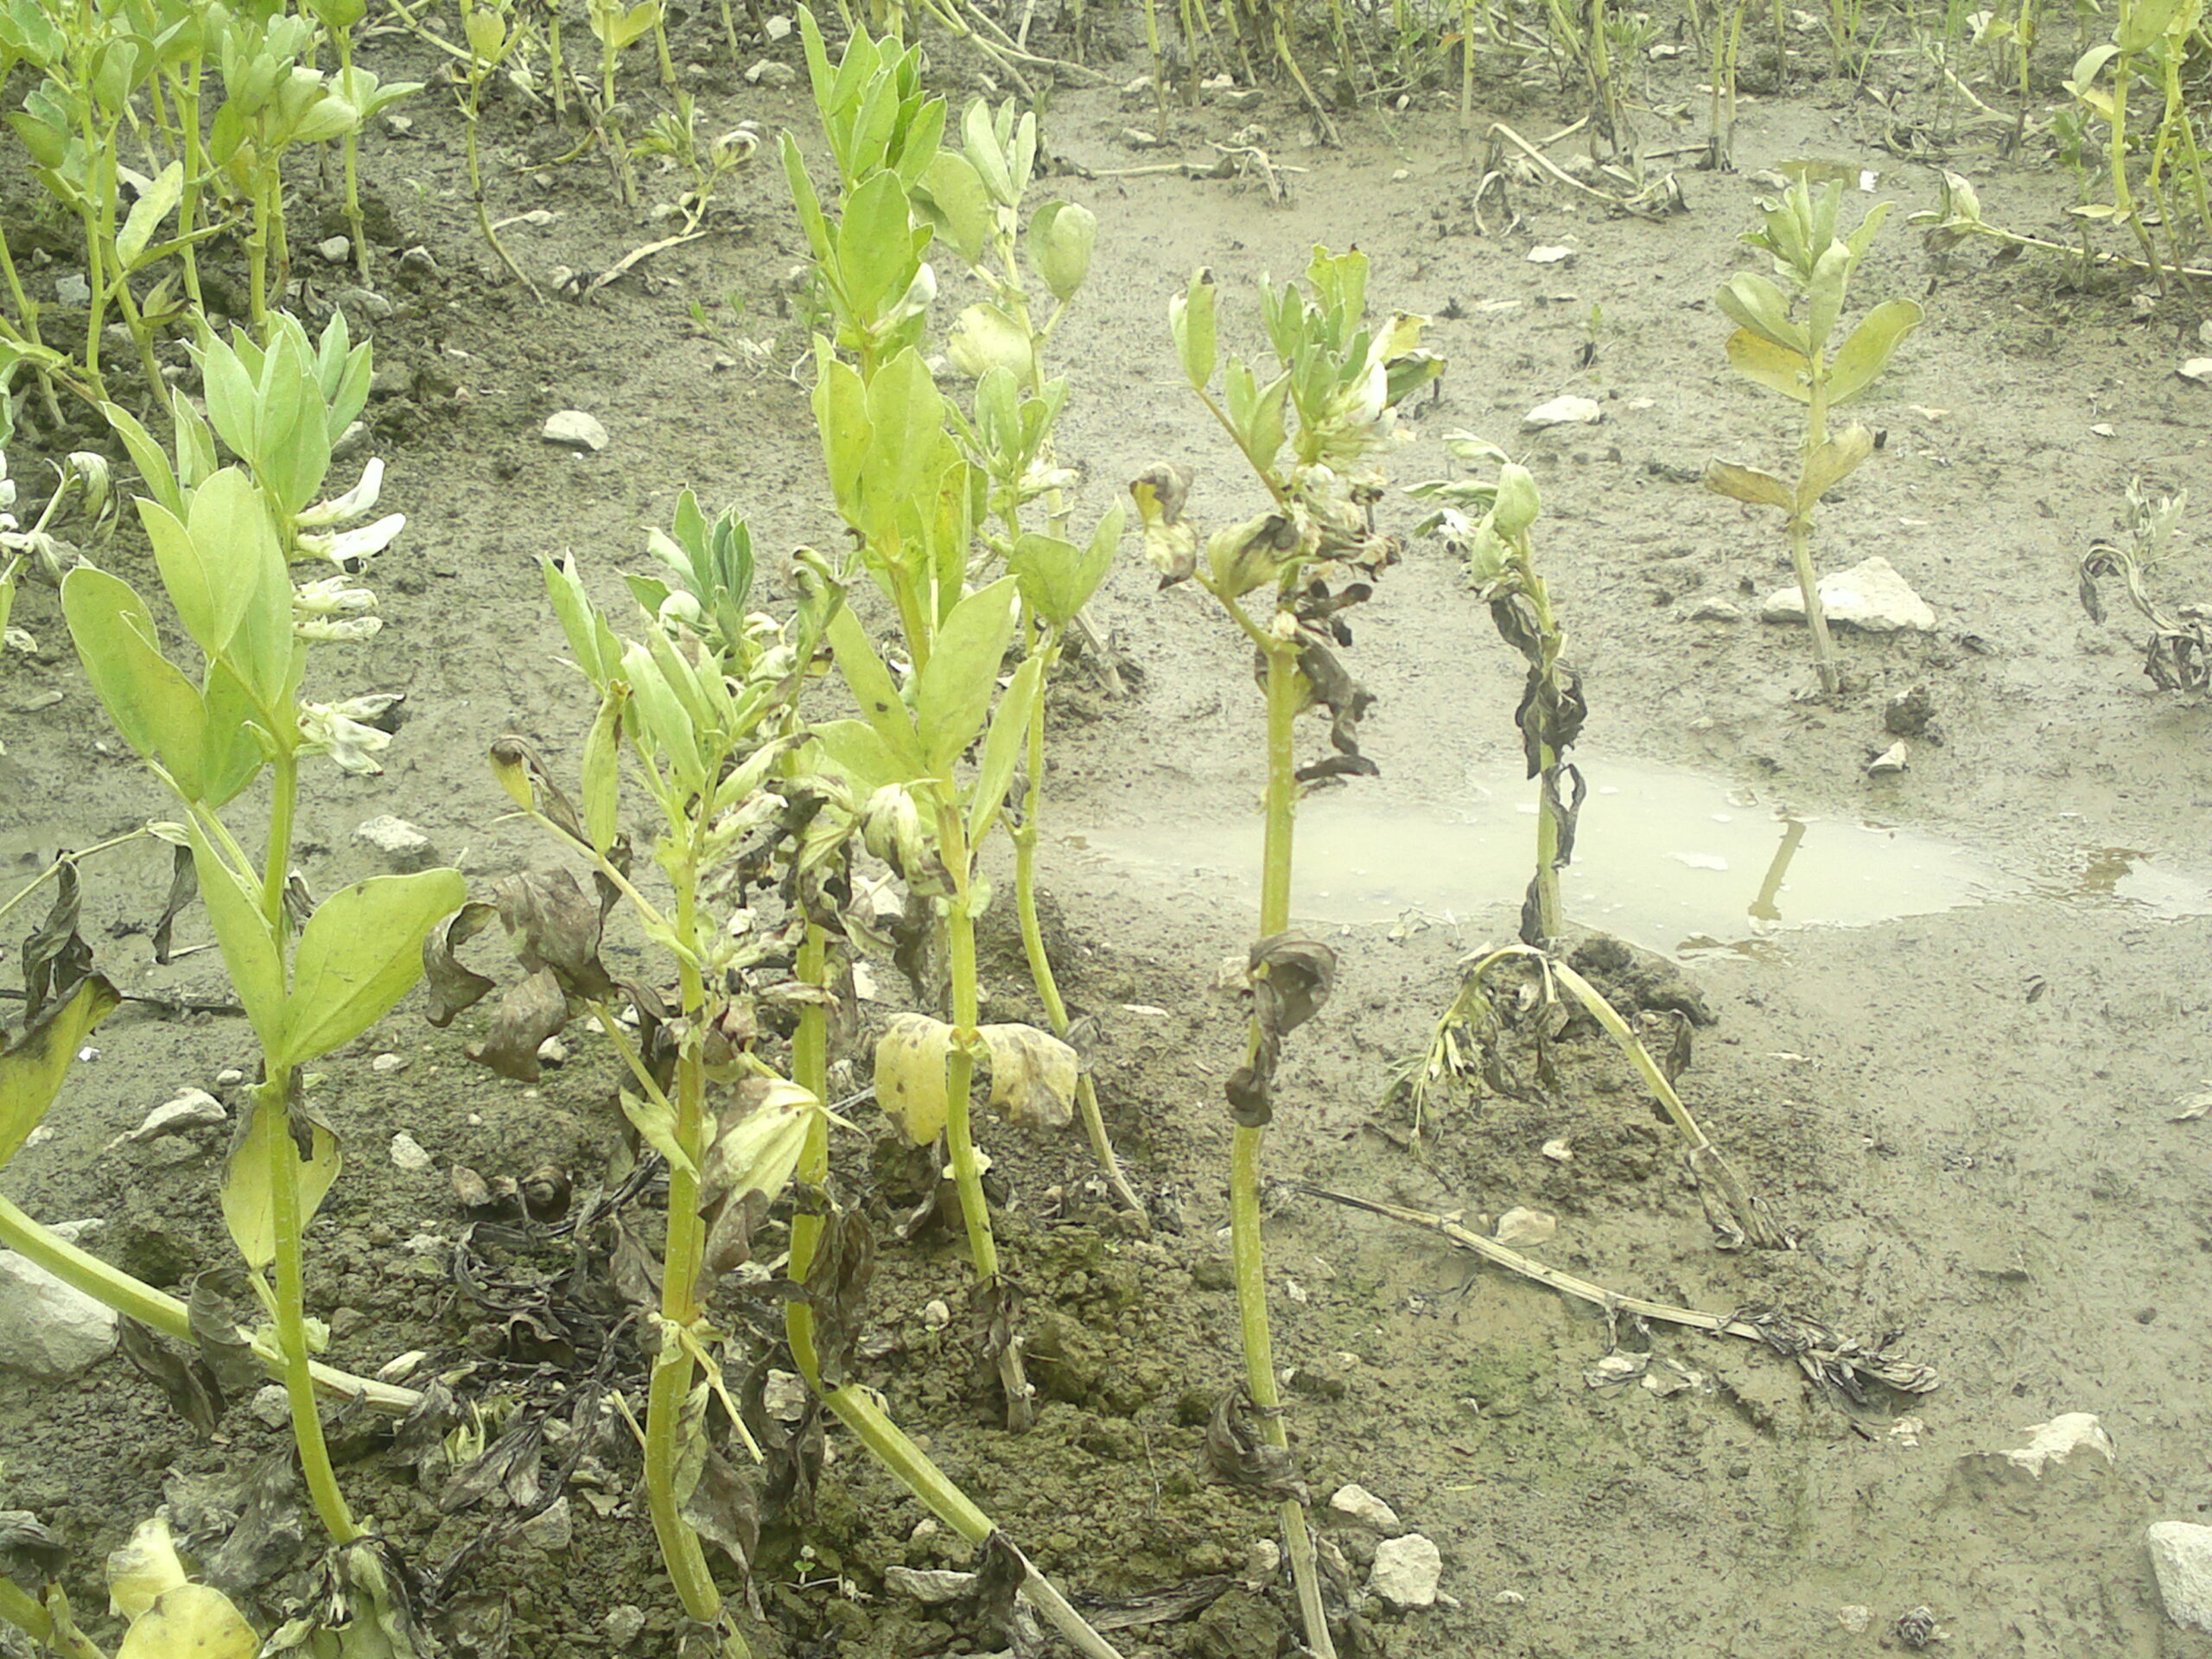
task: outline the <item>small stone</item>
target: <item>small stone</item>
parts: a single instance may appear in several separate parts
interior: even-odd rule
[[[55,283],[56,297],[59,302],[66,306],[87,305],[91,299],[91,288],[84,274],[74,272],[65,272],[57,276]]]
[[[390,1156],[394,1166],[405,1173],[421,1173],[432,1168],[433,1161],[429,1154],[406,1131],[399,1131],[392,1136],[390,1147]]]
[[[410,286],[418,287],[441,274],[441,270],[435,257],[425,246],[418,245],[404,251],[397,267],[401,276]]]
[[[245,1073],[242,1069],[235,1067],[224,1068],[217,1073],[215,1080],[219,1087],[231,1087],[245,1081]]]
[[[355,842],[375,850],[395,872],[404,874],[418,871],[427,867],[434,857],[434,847],[429,836],[413,824],[387,813],[363,822],[353,833]]]
[[[1408,1534],[1385,1541],[1377,1547],[1368,1585],[1370,1592],[1400,1611],[1424,1608],[1435,1605],[1441,1571],[1441,1553],[1433,1542],[1420,1534]]]
[[[540,1045],[536,1055],[541,1065],[557,1069],[565,1064],[570,1057],[570,1050],[565,1041],[558,1034],[546,1038]]]
[[[392,1052],[385,1052],[376,1056],[371,1062],[371,1070],[380,1074],[391,1074],[404,1071],[411,1063],[409,1057]]]
[[[942,1299],[934,1299],[925,1304],[921,1316],[925,1328],[932,1331],[942,1330],[950,1324],[950,1312],[946,1303]]]
[[[795,84],[798,73],[789,66],[764,58],[745,71],[745,78],[749,83],[777,89],[785,89]]]
[[[406,137],[411,133],[414,124],[412,118],[403,114],[393,113],[385,115],[383,120],[384,130],[388,137],[397,138]]]
[[[568,410],[556,413],[546,420],[542,436],[546,442],[594,453],[605,450],[610,439],[604,425],[590,414],[580,410]]]
[[[2200,385],[2212,384],[2212,357],[2198,357],[2186,359],[2178,365],[2177,372],[2179,377]]]
[[[2212,1631],[2212,1526],[2177,1522],[2161,1522],[2149,1526],[2145,1535],[2161,1599],[2167,1615],[2177,1626]]]
[[[1551,1238],[1557,1230],[1556,1219],[1548,1214],[1525,1207],[1515,1207],[1500,1217],[1493,1236],[1498,1243],[1506,1244],[1540,1243]]]
[[[1523,418],[1523,429],[1537,429],[1562,425],[1598,423],[1602,418],[1602,408],[1594,399],[1571,394],[1554,398],[1529,411]]]
[[[1261,1539],[1255,1541],[1249,1547],[1240,1577],[1248,1584],[1266,1585],[1273,1582],[1281,1567],[1281,1554],[1280,1546],[1272,1539]]]
[[[253,1414],[271,1429],[283,1429],[290,1422],[290,1412],[287,1390],[283,1384],[268,1383],[257,1391],[251,1404]]]
[[[772,41],[786,38],[791,31],[792,24],[789,16],[783,15],[775,15],[766,19],[763,27],[763,31],[766,38]]]
[[[1724,600],[1710,599],[1699,602],[1689,613],[1691,621],[1736,623],[1743,620],[1744,613],[1740,607]]]
[[[74,1377],[111,1353],[118,1342],[118,1315],[102,1303],[79,1292],[27,1259],[12,1252],[0,1252],[0,1370],[19,1372],[54,1382]]]
[[[565,1494],[556,1498],[544,1510],[518,1528],[517,1535],[525,1543],[549,1553],[559,1553],[569,1549],[574,1536],[573,1510],[569,1498]]]
[[[1531,249],[1526,257],[1528,263],[1537,264],[1563,264],[1574,258],[1574,250],[1559,245],[1541,245]]]
[[[122,1137],[123,1141],[137,1144],[193,1129],[217,1126],[227,1121],[227,1111],[220,1102],[205,1091],[193,1087],[149,1112],[138,1128]]]
[[[762,1408],[769,1417],[784,1423],[796,1423],[803,1418],[806,1408],[809,1392],[803,1380],[794,1373],[771,1369],[764,1381]]]
[[[334,463],[343,463],[358,459],[367,451],[371,444],[372,435],[366,423],[358,419],[350,423],[332,446],[331,452]]]
[[[2113,1443],[2094,1413],[2064,1413],[2044,1423],[2031,1426],[2025,1432],[2031,1437],[2027,1446],[2003,1453],[2006,1462],[2038,1478],[2050,1467],[2067,1464],[2083,1453],[2101,1454],[2108,1465],[2114,1458]]]
[[[1853,627],[1869,632],[1930,632],[1937,626],[1935,611],[1910,588],[1886,559],[1876,555],[1847,569],[1821,578],[1817,588],[1827,618],[1832,626]],[[1803,594],[1794,583],[1767,596],[1760,605],[1761,620],[1770,622],[1802,622],[1804,616]]]
[[[1896,775],[1909,769],[1910,744],[1901,739],[1866,764],[1865,770],[1867,776],[1875,777]]]
[[[1884,727],[1888,733],[1899,737],[1918,737],[1923,734],[1935,715],[1933,696],[1925,685],[1918,685],[1887,699],[1884,710]]]
[[[350,321],[357,324],[364,320],[372,322],[386,321],[392,315],[393,307],[390,301],[373,290],[363,286],[349,286],[340,290],[336,297],[336,304],[347,316]]]
[[[894,1566],[886,1568],[883,1580],[887,1587],[905,1594],[926,1606],[946,1604],[969,1592],[979,1576],[976,1573],[939,1569],[916,1569],[902,1566]]]
[[[647,1617],[642,1609],[633,1605],[625,1604],[611,1609],[606,1616],[603,1624],[608,1643],[615,1648],[627,1648],[644,1632]]]
[[[1871,1608],[1863,1605],[1846,1605],[1837,1610],[1837,1620],[1846,1632],[1855,1635],[1863,1634],[1869,1627],[1872,1617]]]
[[[1550,1160],[1563,1164],[1572,1161],[1573,1155],[1570,1143],[1565,1138],[1555,1138],[1544,1143],[1541,1149],[1541,1155]]]
[[[1391,1506],[1360,1484],[1348,1483],[1333,1493],[1329,1501],[1332,1509],[1385,1535],[1393,1535],[1402,1530],[1402,1523]]]
[[[334,235],[316,244],[316,252],[327,263],[335,265],[345,264],[353,251],[350,238],[343,235]]]

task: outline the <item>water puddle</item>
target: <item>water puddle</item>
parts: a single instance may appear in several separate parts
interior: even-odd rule
[[[2054,887],[2024,880],[1975,849],[1920,829],[1804,814],[1777,793],[1722,783],[1694,772],[1588,758],[1575,861],[1562,874],[1565,905],[1573,919],[1675,954],[1726,950],[1763,955],[1777,934],[1803,926],[1860,926]],[[1462,789],[1424,797],[1358,785],[1313,796],[1300,807],[1294,913],[1306,924],[1374,924],[1417,912],[1437,920],[1482,918],[1500,930],[1510,928],[1529,877],[1535,839],[1533,788],[1514,766],[1470,768]],[[1116,865],[1178,886],[1185,877],[1230,882],[1256,896],[1262,832],[1256,819],[1229,826],[1107,828],[1070,839]],[[2096,854],[2064,886],[2075,896],[2129,902],[2164,917],[2212,912],[2212,885],[2120,849]]]

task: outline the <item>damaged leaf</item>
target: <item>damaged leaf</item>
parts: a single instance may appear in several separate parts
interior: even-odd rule
[[[1204,1441],[1204,1456],[1208,1471],[1215,1480],[1248,1493],[1306,1504],[1311,1502],[1310,1491],[1299,1476],[1294,1454],[1287,1448],[1273,1445],[1262,1433],[1258,1420],[1262,1411],[1243,1382],[1218,1400],[1209,1421]]]
[[[950,1026],[920,1014],[901,1013],[892,1016],[875,1045],[874,1073],[876,1102],[912,1144],[927,1145],[942,1134],[948,1115],[946,1061],[954,1031]]]
[[[68,1068],[90,1032],[121,1003],[120,993],[102,976],[85,977],[64,1002],[49,1006],[19,1033],[13,1044],[0,1049],[0,1166],[5,1166],[38,1124],[60,1090]]]
[[[1244,1128],[1262,1128],[1272,1117],[1271,1090],[1283,1036],[1312,1017],[1327,998],[1338,964],[1335,951],[1317,941],[1287,931],[1255,942],[1247,961],[1254,994],[1255,1039],[1252,1058],[1224,1084],[1234,1122]]]
[[[250,1268],[265,1270],[275,1259],[275,1190],[272,1185],[272,1142],[281,1141],[282,1177],[294,1183],[299,1228],[305,1231],[340,1169],[341,1157],[337,1135],[296,1096],[286,1110],[269,1099],[268,1084],[253,1090],[252,1102],[226,1156],[219,1198],[227,1228]],[[277,1126],[288,1117],[289,1135]],[[296,1097],[299,1075],[292,1073]]]

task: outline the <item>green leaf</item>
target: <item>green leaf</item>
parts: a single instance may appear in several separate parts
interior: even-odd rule
[[[1046,203],[1032,219],[1028,232],[1028,251],[1031,258],[1054,298],[1064,303],[1072,301],[1087,276],[1097,234],[1097,220],[1090,209],[1076,203],[1056,200]]]
[[[261,1649],[261,1640],[235,1605],[222,1592],[210,1586],[186,1582],[163,1594],[146,1614],[132,1622],[117,1653],[117,1659],[256,1659]]]
[[[1080,551],[1058,538],[1022,537],[1009,557],[1008,569],[1020,582],[1023,597],[1033,608],[1055,627],[1066,627],[1098,588],[1110,569],[1124,526],[1124,512],[1117,505],[1102,518],[1087,548]]]
[[[1202,267],[1192,275],[1184,293],[1173,296],[1170,302],[1171,328],[1179,360],[1190,385],[1203,391],[1212,377],[1217,360],[1216,306],[1217,290],[1211,271]]]
[[[1828,491],[1847,476],[1873,452],[1873,434],[1865,426],[1854,423],[1826,441],[1806,457],[1802,478],[1795,496],[1794,511],[1802,517],[1808,512]]]
[[[100,405],[104,415],[122,440],[150,496],[174,516],[181,517],[185,509],[175,472],[159,442],[137,417],[119,405],[109,403]]]
[[[2178,7],[2181,0],[2124,0],[2120,9],[2121,22],[2115,34],[2115,41],[2121,52],[2133,54],[2146,50],[2164,35]]]
[[[1828,387],[1830,406],[1840,405],[1857,397],[1880,375],[1896,348],[1920,324],[1924,312],[1916,302],[1892,299],[1878,306],[1861,320],[1833,359]]]
[[[576,664],[594,685],[604,689],[614,664],[602,660],[599,645],[596,613],[586,594],[572,556],[565,556],[560,560],[540,557],[546,587]]]
[[[188,635],[210,657],[219,657],[228,645],[243,609],[243,593],[234,585],[224,584],[221,573],[209,566],[209,550],[200,548],[185,524],[153,501],[141,498],[137,503],[141,520],[151,543],[159,575]],[[243,475],[228,467],[216,477]]]
[[[1020,664],[993,714],[967,813],[968,837],[971,849],[981,842],[993,827],[1025,748],[1042,680],[1045,658],[1034,654]]]
[[[1774,345],[1747,330],[1738,329],[1729,339],[1725,348],[1731,365],[1745,378],[1803,404],[1810,404],[1809,364],[1801,353]]]
[[[257,417],[259,452],[254,458],[256,472],[284,513],[297,514],[315,499],[330,465],[329,440],[315,363],[303,349],[304,334],[285,328],[266,356],[260,378],[260,408]]]
[[[142,758],[161,760],[188,801],[200,799],[208,784],[200,766],[204,721],[201,696],[161,652],[151,613],[128,583],[91,566],[81,565],[67,573],[62,588],[64,612],[74,645],[97,693],[120,734]]]
[[[251,1116],[227,1154],[219,1197],[226,1226],[246,1263],[256,1270],[266,1269],[275,1259],[276,1241],[271,1152],[282,1159],[283,1176],[294,1185],[300,1231],[303,1234],[340,1170],[342,1160],[337,1138],[331,1129],[296,1112],[281,1114],[270,1101],[271,1084],[255,1087]],[[303,1161],[291,1132],[304,1122],[311,1154]]]
[[[1715,461],[1709,462],[1704,480],[1707,489],[1747,504],[1770,505],[1794,514],[1796,510],[1796,494],[1789,483],[1761,470]]]
[[[681,787],[694,794],[705,790],[704,760],[696,728],[683,704],[666,680],[650,651],[641,644],[631,643],[623,652],[617,673],[632,690],[632,703],[658,753],[669,762]]]
[[[1715,306],[1742,327],[1770,343],[1803,355],[1808,352],[1804,330],[1789,318],[1789,300],[1771,280],[1755,273],[1737,273],[1715,295]]]
[[[1007,158],[998,140],[988,107],[980,98],[970,103],[963,114],[963,136],[966,156],[989,195],[998,203],[1009,207],[1017,207],[1019,199],[1009,172]]]
[[[626,696],[618,689],[610,689],[602,699],[599,711],[585,742],[582,767],[582,810],[586,830],[594,849],[604,855],[613,845],[618,829],[619,806],[620,737]]]
[[[264,715],[246,686],[227,664],[210,664],[200,694],[205,712],[200,764],[201,801],[211,809],[225,805],[257,777],[267,760],[259,737]]]
[[[257,411],[258,407],[257,391],[251,374],[231,345],[212,337],[200,355],[207,418],[224,443],[251,467],[258,467],[260,459]]]
[[[857,798],[864,799],[886,785],[912,782],[922,775],[919,765],[902,759],[874,727],[861,721],[848,719],[821,723],[813,729],[826,770],[847,779]]]
[[[908,346],[880,367],[866,390],[867,418],[870,433],[862,489],[871,519],[884,519],[901,505],[921,499],[927,486],[941,474],[950,445],[945,432],[945,404],[919,352]]]
[[[938,233],[950,244],[963,262],[972,266],[981,263],[995,221],[990,197],[973,165],[957,151],[940,149],[931,156],[919,184],[912,190],[912,205]]]
[[[233,986],[266,1054],[282,1053],[287,1015],[284,968],[261,902],[259,882],[248,887],[209,843],[195,818],[188,824],[201,896]]]
[[[862,715],[905,777],[918,776],[929,770],[912,717],[887,667],[849,607],[841,607],[824,631],[840,671],[861,708]]]
[[[832,496],[842,517],[856,528],[863,528],[867,507],[860,486],[874,435],[868,416],[868,391],[855,369],[835,357],[828,341],[817,337],[815,350],[818,374],[811,401],[817,427],[821,435]]]
[[[12,1045],[0,1050],[0,1167],[3,1167],[34,1130],[59,1093],[68,1068],[89,1033],[121,1002],[120,995],[107,980],[95,974],[82,981],[67,1001],[50,1005],[22,1031]]]
[[[181,201],[183,191],[183,168],[181,162],[170,162],[134,205],[124,226],[117,234],[116,250],[125,271],[136,270],[144,260],[145,251],[156,230]]]
[[[1824,350],[1843,305],[1848,277],[1856,257],[1848,244],[1840,241],[1830,242],[1815,262],[1807,287],[1808,302],[1806,339],[1813,350]]]
[[[944,776],[980,730],[989,709],[997,674],[1014,625],[1014,578],[1005,576],[958,602],[940,627],[928,661],[917,677],[916,719],[929,772]]]
[[[794,204],[817,264],[826,269],[834,264],[836,257],[827,223],[817,194],[805,170],[804,161],[795,140],[787,130],[782,137],[779,151]]]
[[[673,1110],[665,1101],[638,1096],[625,1088],[618,1092],[621,1110],[643,1139],[675,1169],[697,1179],[697,1166],[678,1137]]]
[[[350,1041],[388,1012],[423,975],[422,940],[435,923],[461,907],[467,899],[465,883],[458,870],[441,868],[409,874],[377,877],[340,890],[317,907],[302,932],[296,956],[285,1041],[278,1064],[303,1065]]]
[[[879,172],[863,181],[848,198],[836,237],[836,267],[840,282],[857,327],[871,327],[903,296],[919,264],[910,231],[912,217],[906,193],[894,173]]]
[[[1028,333],[1011,316],[995,303],[981,302],[964,308],[946,342],[946,356],[955,370],[978,379],[997,369],[1021,380],[1026,379],[1033,365],[1033,348]]]

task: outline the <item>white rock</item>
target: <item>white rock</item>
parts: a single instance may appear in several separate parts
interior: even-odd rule
[[[230,1067],[219,1071],[215,1079],[219,1086],[229,1087],[245,1081],[245,1073],[241,1068]]]
[[[2161,1522],[2148,1527],[2145,1536],[2160,1595],[2168,1617],[2179,1626],[2212,1631],[2212,1527],[2189,1522]]]
[[[56,297],[60,303],[67,306],[90,304],[91,289],[86,278],[82,273],[65,272],[56,277],[55,283]]]
[[[518,1529],[518,1536],[524,1542],[550,1553],[560,1553],[569,1548],[574,1535],[573,1512],[569,1497],[565,1494],[556,1498],[544,1510]]]
[[[280,1429],[289,1426],[290,1416],[288,1392],[283,1385],[271,1382],[257,1389],[251,1403],[251,1409],[255,1416],[270,1427]]]
[[[771,1369],[764,1381],[763,1409],[769,1417],[785,1423],[795,1423],[802,1418],[806,1408],[808,1391],[803,1380],[796,1374]]]
[[[1409,1534],[1382,1541],[1377,1548],[1368,1584],[1370,1592],[1399,1610],[1425,1608],[1435,1604],[1441,1570],[1440,1551],[1433,1542],[1420,1534]]]
[[[2212,384],[2212,357],[2198,357],[2184,360],[2177,367],[2177,373],[2182,378],[2200,384]]]
[[[2003,1453],[2007,1463],[2039,1478],[2047,1468],[2071,1461],[2076,1455],[2086,1452],[2101,1454],[2108,1464],[2114,1459],[2113,1443],[2094,1414],[2067,1412],[2045,1423],[2030,1426],[2024,1432],[2031,1437],[2027,1446]]]
[[[1596,423],[1602,420],[1602,409],[1595,400],[1575,395],[1563,395],[1538,406],[1523,416],[1523,429],[1536,429],[1561,425]]]
[[[1280,1547],[1272,1539],[1259,1539],[1249,1546],[1240,1577],[1248,1584],[1263,1586],[1273,1582],[1281,1567],[1281,1554]]]
[[[432,861],[434,848],[429,837],[416,826],[395,816],[386,813],[363,822],[353,830],[353,841],[377,851],[397,873],[411,873],[425,868]]]
[[[1332,1495],[1329,1503],[1332,1509],[1386,1535],[1395,1535],[1402,1530],[1402,1523],[1391,1506],[1360,1484],[1348,1483]]]
[[[394,1133],[390,1146],[390,1156],[394,1166],[406,1173],[421,1173],[433,1167],[433,1160],[429,1154],[407,1131]]]
[[[547,419],[543,432],[543,439],[547,442],[596,453],[604,449],[610,440],[603,424],[590,414],[580,410],[569,410],[557,412]]]
[[[895,1565],[884,1570],[884,1582],[887,1587],[899,1592],[928,1606],[952,1601],[968,1592],[979,1576],[975,1573],[940,1569],[917,1569]]]
[[[537,1052],[540,1065],[557,1068],[564,1065],[570,1057],[570,1050],[563,1039],[557,1034],[546,1038],[540,1045]]]
[[[1937,624],[1935,611],[1915,594],[1885,558],[1876,555],[1851,568],[1821,578],[1817,587],[1827,617],[1832,626],[1847,626],[1873,632],[1932,632]],[[1805,615],[1802,593],[1795,584],[1768,595],[1760,604],[1761,619],[1770,622],[1801,622]]]
[[[11,1252],[0,1252],[0,1370],[19,1371],[48,1381],[63,1381],[76,1376],[112,1352],[118,1342],[118,1317],[111,1308],[71,1287],[22,1256]]]
[[[643,1609],[633,1605],[625,1604],[611,1609],[602,1623],[609,1643],[614,1648],[626,1648],[634,1643],[644,1630],[646,1621]]]
[[[395,1073],[405,1069],[410,1063],[409,1057],[392,1052],[378,1053],[371,1062],[371,1071],[381,1074]]]
[[[1866,765],[1866,775],[1877,777],[1900,773],[1909,769],[1910,744],[1902,738]]]
[[[925,1326],[931,1331],[941,1330],[950,1324],[950,1313],[948,1305],[942,1299],[933,1299],[925,1306],[922,1316]]]
[[[137,1128],[122,1138],[135,1144],[193,1129],[219,1125],[227,1121],[226,1109],[213,1096],[196,1088],[188,1089],[172,1100],[151,1110]]]
[[[352,245],[349,238],[336,234],[316,244],[316,251],[322,259],[334,265],[345,263],[351,254]]]
[[[1837,1610],[1837,1620],[1844,1630],[1853,1635],[1862,1634],[1868,1629],[1872,1615],[1871,1609],[1864,1605],[1844,1605]]]
[[[1573,249],[1559,245],[1541,245],[1531,249],[1526,257],[1528,263],[1537,264],[1561,264],[1569,261],[1575,256]]]
[[[1570,1142],[1566,1138],[1554,1138],[1544,1143],[1541,1149],[1541,1154],[1548,1160],[1563,1164],[1572,1161],[1573,1155]]]
[[[1744,613],[1740,607],[1724,600],[1706,600],[1697,604],[1688,614],[1692,621],[1731,623],[1741,620]]]
[[[1547,1213],[1523,1207],[1517,1207],[1505,1212],[1498,1221],[1493,1236],[1498,1243],[1508,1244],[1542,1243],[1554,1236],[1557,1226],[1556,1219]]]
[[[763,58],[745,71],[745,78],[749,83],[776,88],[787,88],[795,84],[798,73],[791,67]]]

